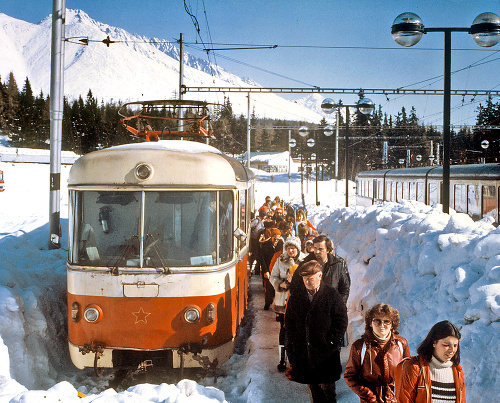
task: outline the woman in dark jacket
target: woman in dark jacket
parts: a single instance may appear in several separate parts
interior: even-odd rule
[[[365,316],[365,332],[361,339],[357,340],[352,344],[349,359],[345,368],[344,377],[347,384],[360,398],[360,402],[379,403],[396,402],[395,393],[395,370],[399,362],[405,357],[409,357],[410,353],[407,340],[397,334],[400,321],[398,311],[387,304],[378,304],[368,310]]]

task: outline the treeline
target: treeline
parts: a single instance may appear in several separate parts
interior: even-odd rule
[[[350,131],[350,172],[355,173],[362,170],[387,167],[409,166],[429,165],[429,157],[436,157],[438,145],[442,143],[441,134],[435,127],[422,125],[419,121],[417,112],[413,106],[408,113],[404,106],[396,116],[387,115],[380,107],[368,117],[351,109]],[[98,102],[89,89],[87,96],[70,102],[64,98],[62,149],[81,154],[114,145],[140,141],[129,134],[119,123],[120,104]],[[50,129],[50,98],[41,92],[34,96],[28,77],[20,90],[11,72],[5,83],[0,79],[0,130],[9,137],[13,146],[49,149]],[[257,118],[254,110],[251,116],[251,151],[278,152],[288,150],[289,130],[297,145],[292,148],[292,155],[297,158],[301,156],[304,164],[311,166],[318,164],[318,169],[331,174],[333,170],[335,154],[335,135],[326,136],[323,129],[327,123],[325,118],[311,129],[307,137],[298,136],[298,129],[302,124],[312,126],[304,122]],[[487,162],[497,162],[500,149],[500,130],[483,128],[500,125],[500,102],[494,103],[490,97],[484,105],[480,104],[477,110],[476,125],[482,127],[471,130],[467,126],[452,134],[451,163],[474,163],[485,157]],[[225,98],[222,106],[211,118],[211,127],[217,138],[209,143],[229,154],[241,154],[247,150],[247,118],[243,115],[235,115],[230,100]],[[339,177],[344,173],[344,151],[345,123],[341,114],[340,121],[338,156],[339,162]],[[489,147],[485,150],[480,146],[483,140],[489,140]],[[316,141],[313,147],[307,147],[307,140],[312,138]],[[387,151],[387,160],[382,159],[384,147]]]

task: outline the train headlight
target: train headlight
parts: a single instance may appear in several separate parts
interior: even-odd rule
[[[79,313],[80,307],[78,302],[73,302],[71,306],[71,319],[75,322],[77,322],[79,319]]]
[[[135,169],[135,173],[136,177],[140,180],[145,180],[149,178],[152,175],[153,171],[151,166],[147,164],[143,163],[137,165]]]
[[[200,311],[197,309],[193,307],[189,307],[184,313],[184,319],[189,323],[195,324],[196,323],[200,320]]]
[[[89,305],[85,310],[83,315],[86,321],[90,323],[95,323],[99,322],[102,318],[102,310],[96,305]]]

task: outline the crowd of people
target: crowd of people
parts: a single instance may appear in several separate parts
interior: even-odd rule
[[[265,296],[264,310],[273,309],[280,324],[278,339],[280,355],[277,370],[285,372],[290,380],[308,385],[310,399],[313,403],[337,402],[335,383],[342,375],[340,349],[348,345],[346,332],[348,323],[347,306],[351,282],[347,265],[344,259],[335,254],[333,242],[324,235],[320,235],[307,219],[304,209],[284,203],[277,196],[273,201],[268,195],[251,224],[249,263],[254,275],[261,275]],[[408,341],[399,334],[400,317],[397,309],[387,304],[378,303],[365,312],[365,330],[363,335],[351,344],[349,357],[343,374],[345,382],[359,397],[361,403],[466,403],[464,375],[460,364],[459,329],[449,321],[438,322],[430,330],[427,336],[417,347],[417,356],[411,357]]]

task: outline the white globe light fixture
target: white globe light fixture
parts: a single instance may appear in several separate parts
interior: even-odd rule
[[[372,112],[375,108],[375,106],[372,100],[368,98],[362,97],[357,103],[358,109],[362,114],[367,115],[371,114]]]
[[[486,150],[489,146],[489,141],[487,140],[483,140],[481,143],[481,147]]]
[[[292,139],[294,138],[290,139],[289,144],[290,147],[295,147],[297,143],[296,139]]]
[[[329,98],[325,98],[327,99],[324,99],[321,105],[321,107],[324,113],[329,114],[331,114],[336,108],[337,107],[335,103],[332,99]]]
[[[307,140],[306,143],[308,147],[312,148],[315,144],[315,140],[312,138],[311,138]]]
[[[308,136],[309,132],[309,130],[307,126],[301,126],[299,129],[299,134],[301,137],[305,137]]]
[[[490,12],[486,12],[479,15],[475,18],[469,32],[476,44],[482,47],[490,47],[494,46],[500,42],[500,17],[495,14]]]
[[[406,12],[397,16],[393,23],[391,30],[392,36],[396,43],[405,47],[411,47],[418,43],[424,34],[424,26],[421,19],[416,13]]]
[[[334,133],[334,129],[333,126],[329,125],[328,125],[324,127],[323,130],[325,136],[329,137]]]

